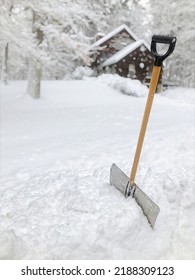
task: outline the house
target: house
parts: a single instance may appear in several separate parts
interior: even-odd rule
[[[114,30],[108,34],[98,39],[95,43],[90,46],[89,50],[91,53],[92,62],[90,66],[99,74],[104,73],[115,73],[121,76],[125,77],[129,77],[133,79],[137,79],[146,84],[148,84],[150,79],[153,65],[154,59],[150,51],[150,46],[143,40],[139,40],[135,34],[125,25],[121,25],[121,26]]]

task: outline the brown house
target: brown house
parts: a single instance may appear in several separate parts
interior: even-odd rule
[[[133,79],[137,79],[146,84],[148,84],[149,80],[150,80],[153,63],[153,57],[150,51],[149,45],[143,40],[139,40],[133,32],[125,25],[121,25],[121,26],[108,34],[102,37],[93,44],[89,49],[92,53],[92,61],[91,66],[98,74],[105,73],[115,73],[121,76],[125,77],[129,77]]]

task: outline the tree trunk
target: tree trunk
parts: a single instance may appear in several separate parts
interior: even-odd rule
[[[28,90],[27,88],[28,93],[32,98],[36,99],[40,98],[41,94],[41,63],[34,57],[29,57],[28,64]],[[37,39],[37,48],[38,48],[43,39],[43,33],[42,33],[39,28],[38,30],[35,26],[38,20],[38,16],[36,15],[34,11],[33,11],[32,30],[32,31],[35,35]]]
[[[7,85],[8,83],[8,56],[9,48],[9,44],[7,43],[4,50],[4,55],[2,65],[1,79],[3,84]]]
[[[41,66],[39,61],[35,58],[29,58],[28,65],[28,93],[32,98],[36,99],[40,98],[41,86]]]
[[[9,44],[7,41],[4,51],[2,65],[1,78],[2,84],[3,82],[6,86],[8,83],[8,70],[9,72],[8,67],[9,51]],[[11,5],[9,9],[9,14],[10,18],[12,14],[12,10],[14,6],[15,5]],[[3,1],[3,5],[5,5],[6,1]]]

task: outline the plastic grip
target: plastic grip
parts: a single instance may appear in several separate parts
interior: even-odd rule
[[[151,47],[151,51],[153,55],[155,58],[155,66],[161,66],[163,61],[171,54],[172,54],[175,48],[176,42],[177,41],[176,37],[165,36],[159,35],[154,35],[152,36]],[[157,43],[163,44],[167,44],[170,46],[165,54],[159,54],[156,49]]]
[[[172,37],[160,35],[153,35],[152,39],[154,42],[167,44],[171,44],[173,40],[175,37]]]

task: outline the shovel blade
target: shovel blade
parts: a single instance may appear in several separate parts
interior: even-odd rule
[[[134,188],[133,197],[134,197],[137,203],[141,208],[152,228],[154,228],[155,223],[158,215],[160,211],[160,208],[142,191],[135,183]],[[110,172],[110,185],[114,186],[126,196],[127,192],[127,188],[129,184],[129,178],[117,165],[113,164],[112,165]]]

